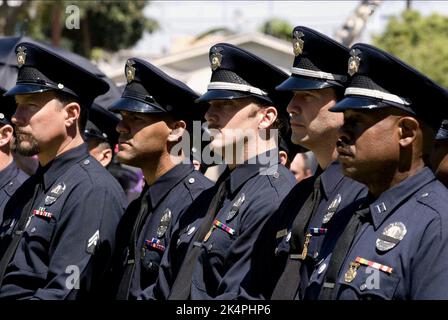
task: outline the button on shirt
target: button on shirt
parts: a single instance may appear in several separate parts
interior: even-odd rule
[[[31,214],[14,255],[8,265],[0,291],[0,298],[17,299],[79,299],[93,296],[102,280],[104,272],[110,264],[112,251],[115,247],[115,235],[117,226],[126,206],[126,199],[123,191],[119,184],[101,164],[89,155],[86,144],[83,144],[62,154],[45,166],[38,169],[39,174],[42,178],[42,185],[34,201]],[[10,243],[12,233],[26,203],[33,193],[37,179],[33,175],[16,192],[6,206],[3,221],[0,227],[0,245],[3,253]]]
[[[255,161],[248,161],[247,164],[238,165],[230,174],[230,179],[226,196],[220,210],[215,215],[214,226],[202,242],[195,244],[201,246],[201,252],[193,272],[190,299],[253,299],[258,298],[262,295],[261,284],[263,280],[251,272],[252,266],[252,253],[259,234],[267,220],[277,209],[282,200],[296,183],[294,177],[288,169],[277,163],[265,166]],[[169,295],[170,290],[184,257],[186,249],[195,232],[199,229],[201,222],[218,187],[216,186],[210,192],[204,193],[203,197],[192,205],[176,226],[168,252],[162,260],[161,271],[150,297],[158,299],[166,299]],[[278,150],[270,150],[272,155]]]
[[[129,299],[135,299],[147,288],[154,283],[157,278],[160,261],[171,238],[171,228],[182,214],[203,191],[212,187],[213,183],[199,172],[190,164],[178,164],[158,179],[153,185],[146,187],[144,191],[149,203],[147,212],[140,230],[137,242],[132,244],[136,249],[135,267],[130,286]],[[131,203],[126,212],[119,232],[120,245],[119,249],[121,258],[118,269],[114,271],[116,280],[120,281],[127,258],[127,254],[131,241],[130,236],[135,223],[136,216],[140,209],[140,198]]]
[[[359,230],[339,272],[333,295],[338,299],[448,299],[448,276],[446,272],[448,265],[448,235],[447,231],[448,215],[448,190],[439,182],[429,168],[424,168],[415,175],[406,179],[382,194],[375,200],[369,203],[371,217]],[[332,255],[325,253],[324,258],[312,273],[309,286],[306,293],[307,298],[314,299],[319,296],[327,268],[321,267],[328,264]],[[325,240],[323,247],[334,247],[330,238]]]

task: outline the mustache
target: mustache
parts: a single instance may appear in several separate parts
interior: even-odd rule
[[[350,146],[348,139],[345,137],[339,137],[336,143],[336,145],[337,147],[346,149],[347,148]]]

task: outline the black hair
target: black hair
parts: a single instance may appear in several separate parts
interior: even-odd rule
[[[78,120],[79,127],[80,133],[84,132],[84,131],[87,121],[89,113],[89,108],[88,108],[92,102],[87,101],[83,101],[77,97],[71,94],[64,92],[55,91],[56,95],[56,97],[59,101],[65,105],[66,105],[73,102],[78,103],[80,106],[80,116]]]

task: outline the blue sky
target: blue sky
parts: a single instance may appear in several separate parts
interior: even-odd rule
[[[225,27],[242,32],[248,32],[256,30],[267,19],[277,17],[285,19],[293,25],[305,25],[331,36],[337,28],[343,24],[348,16],[355,8],[359,2],[354,0],[346,1],[335,1],[330,1],[151,1],[150,5],[145,8],[145,15],[156,19],[160,22],[161,29],[153,34],[146,34],[134,49],[143,50],[153,54],[161,54],[164,48],[168,49],[173,38],[180,35],[196,35],[208,29],[216,27]],[[367,25],[361,41],[369,42],[371,34],[382,32],[389,16],[397,15],[405,8],[406,2],[402,0],[385,0],[370,19]],[[448,1],[414,1],[411,6],[426,15],[435,12],[448,15]]]

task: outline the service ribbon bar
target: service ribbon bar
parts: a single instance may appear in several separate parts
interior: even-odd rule
[[[358,256],[355,260],[356,262],[361,264],[364,265],[369,266],[375,269],[380,270],[389,274],[391,274],[393,269],[392,267],[389,267],[372,261],[362,258]]]

